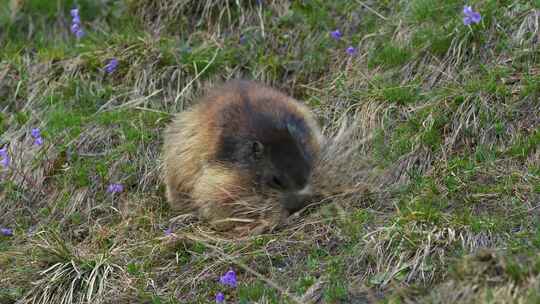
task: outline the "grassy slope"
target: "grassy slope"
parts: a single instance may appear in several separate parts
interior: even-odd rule
[[[210,302],[217,291],[223,291],[230,302],[288,303],[318,301],[325,303],[406,302],[452,303],[459,302],[522,303],[540,301],[540,224],[538,219],[540,198],[540,100],[539,1],[478,0],[469,3],[484,16],[480,24],[467,27],[461,22],[462,1],[367,1],[370,10],[355,1],[262,1],[262,7],[254,1],[195,1],[157,1],[147,6],[141,1],[77,1],[87,35],[79,42],[69,33],[71,1],[15,0],[13,21],[8,4],[0,3],[0,144],[8,144],[12,163],[0,181],[0,226],[14,228],[14,237],[0,237],[0,303],[29,302],[42,295],[43,303],[57,303],[71,292],[72,301],[169,303]],[[158,178],[160,133],[171,115],[192,103],[205,83],[240,76],[262,80],[303,99],[314,109],[331,138],[344,114],[356,133],[345,141],[359,142],[354,155],[371,163],[370,178],[355,176],[356,169],[330,171],[330,179],[369,184],[371,194],[332,198],[277,233],[240,241],[224,241],[190,218],[176,219],[175,238],[163,234],[174,214],[168,210]],[[222,288],[216,279],[230,267],[238,272],[239,288]],[[41,148],[33,145],[29,130],[40,126],[45,143]],[[118,70],[109,76],[102,71],[107,60],[114,57],[121,61]],[[125,191],[115,196],[105,193],[108,183],[124,183]],[[336,42],[328,33],[337,27],[344,37]],[[358,48],[354,57],[344,53],[349,44]],[[332,161],[345,163],[343,154],[336,154]]]

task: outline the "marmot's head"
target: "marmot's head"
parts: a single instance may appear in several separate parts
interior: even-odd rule
[[[310,193],[309,187],[311,174],[319,152],[320,140],[319,130],[313,124],[312,119],[308,111],[303,109],[299,103],[282,94],[255,87],[240,84],[238,91],[230,98],[237,101],[228,104],[220,110],[215,123],[215,130],[219,132],[217,146],[216,159],[243,171],[245,175],[260,192],[270,191],[282,193],[284,197],[305,197]],[[289,204],[286,200],[282,202],[283,207],[290,211],[295,211],[305,206],[296,198],[293,204]]]
[[[258,177],[258,183],[282,192],[297,192],[301,191],[307,187],[312,170],[312,160],[303,153],[302,148],[292,139],[284,137],[264,142],[256,141],[251,141],[251,157],[254,161],[253,169]]]
[[[303,202],[309,197],[310,191],[309,185],[315,158],[315,151],[311,151],[305,140],[295,136],[295,132],[299,132],[292,126],[284,128],[267,129],[264,135],[257,138],[252,135],[246,136],[227,136],[222,139],[221,150],[218,154],[218,160],[225,160],[233,163],[251,176],[254,186],[261,191],[268,190],[280,192],[283,194],[282,206],[290,212],[296,211],[304,206]]]
[[[258,185],[263,185],[280,191],[287,192],[302,191],[308,184],[310,175],[312,171],[313,163],[312,157],[305,154],[297,142],[285,136],[279,138],[267,139],[263,141],[253,138],[233,137],[225,137],[221,149],[217,159],[222,160],[231,161],[240,168],[253,174],[254,180]],[[224,154],[228,155],[224,159]]]

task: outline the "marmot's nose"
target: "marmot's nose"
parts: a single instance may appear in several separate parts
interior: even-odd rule
[[[300,191],[308,186],[308,180],[306,176],[302,174],[294,177],[291,184],[294,185],[293,189],[296,190]]]
[[[282,199],[282,204],[283,208],[287,210],[291,214],[307,206],[313,197],[313,193],[311,187],[309,185],[298,191],[290,193],[285,194]]]
[[[313,194],[312,187],[308,184],[309,185],[305,185],[305,187],[296,192],[296,195],[311,195]]]

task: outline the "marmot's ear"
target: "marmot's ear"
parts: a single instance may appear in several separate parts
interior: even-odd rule
[[[256,160],[262,159],[263,155],[264,147],[262,143],[258,141],[252,141],[251,144],[251,150],[253,158]]]

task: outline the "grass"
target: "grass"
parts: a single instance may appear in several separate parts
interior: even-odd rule
[[[538,219],[540,196],[540,126],[538,29],[539,1],[520,2],[483,0],[468,3],[483,15],[481,23],[463,26],[461,1],[404,1],[168,1],[77,1],[86,36],[79,41],[69,32],[73,2],[28,0],[0,3],[0,146],[9,148],[10,168],[0,168],[0,227],[14,229],[14,236],[0,236],[0,303],[211,303],[218,291],[225,293],[227,303],[534,303],[540,300],[540,234]],[[330,140],[314,177],[321,189],[350,189],[327,198],[271,234],[232,240],[211,230],[200,220],[173,212],[166,203],[159,173],[161,133],[173,114],[192,106],[205,86],[236,77],[258,79],[305,101],[316,115]],[[231,268],[238,272],[238,288],[220,286],[218,278]],[[35,146],[29,130],[40,127],[45,145]],[[111,57],[119,60],[119,68],[110,75],[103,68]],[[123,183],[124,192],[113,194],[106,191],[110,183]],[[328,33],[339,28],[344,36],[336,41]],[[351,45],[358,49],[351,57],[344,50]]]

